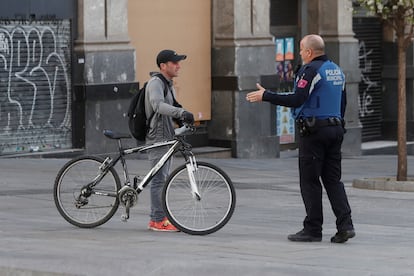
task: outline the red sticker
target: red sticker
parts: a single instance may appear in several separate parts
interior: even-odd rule
[[[309,81],[303,80],[305,79],[300,79],[297,85],[299,89],[300,88],[305,88],[308,82]]]

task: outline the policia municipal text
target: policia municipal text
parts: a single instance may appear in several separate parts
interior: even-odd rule
[[[306,242],[322,240],[322,229],[323,219],[321,178],[336,218],[337,233],[331,239],[332,243],[343,243],[355,236],[354,228],[351,217],[351,211],[346,193],[341,178],[341,147],[345,130],[344,125],[344,116],[346,104],[345,77],[339,66],[329,60],[325,54],[323,39],[318,35],[307,35],[300,41],[300,54],[303,64],[295,75],[294,94],[279,94],[270,91],[257,84],[258,90],[248,93],[246,97],[247,101],[252,102],[266,101],[276,105],[292,107],[300,137],[299,142],[299,167],[301,192],[306,211],[306,216],[303,223],[303,229],[297,233],[288,236],[288,240]]]

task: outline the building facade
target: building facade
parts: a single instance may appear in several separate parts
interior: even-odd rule
[[[0,16],[0,154],[23,153],[27,152],[80,149],[87,153],[109,152],[116,147],[101,134],[104,128],[127,132],[126,110],[131,96],[148,77],[148,73],[156,70],[155,57],[160,50],[170,48],[189,56],[183,63],[180,75],[175,81],[179,101],[192,112],[200,123],[198,135],[193,140],[195,145],[211,145],[231,148],[233,157],[244,158],[277,158],[281,149],[295,146],[295,134],[287,112],[269,104],[250,104],[245,101],[245,94],[255,89],[257,81],[269,88],[281,91],[289,91],[292,82],[289,73],[294,66],[300,63],[298,49],[300,38],[307,33],[318,33],[326,40],[327,55],[344,69],[347,79],[348,105],[346,116],[347,130],[343,150],[348,155],[361,155],[361,141],[385,138],[396,122],[394,102],[390,94],[383,91],[396,89],[395,59],[385,57],[381,51],[383,45],[395,52],[395,43],[384,41],[382,35],[371,37],[368,28],[383,29],[375,19],[353,13],[351,0],[296,0],[288,2],[279,0],[176,0],[173,7],[162,0],[24,0],[12,2],[0,0],[3,4]],[[283,56],[278,56],[278,46],[283,41],[286,51]],[[408,124],[412,124],[413,117],[410,113]],[[283,69],[283,79],[277,71]],[[408,74],[410,85],[413,74]]]

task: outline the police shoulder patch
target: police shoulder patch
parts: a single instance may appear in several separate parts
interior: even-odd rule
[[[305,88],[307,86],[308,82],[308,81],[304,79],[300,79],[297,84],[297,87],[300,88]]]

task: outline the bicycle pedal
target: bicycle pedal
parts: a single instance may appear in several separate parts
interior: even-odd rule
[[[121,215],[121,221],[123,222],[127,222],[129,218],[129,215],[128,214],[125,214]]]

